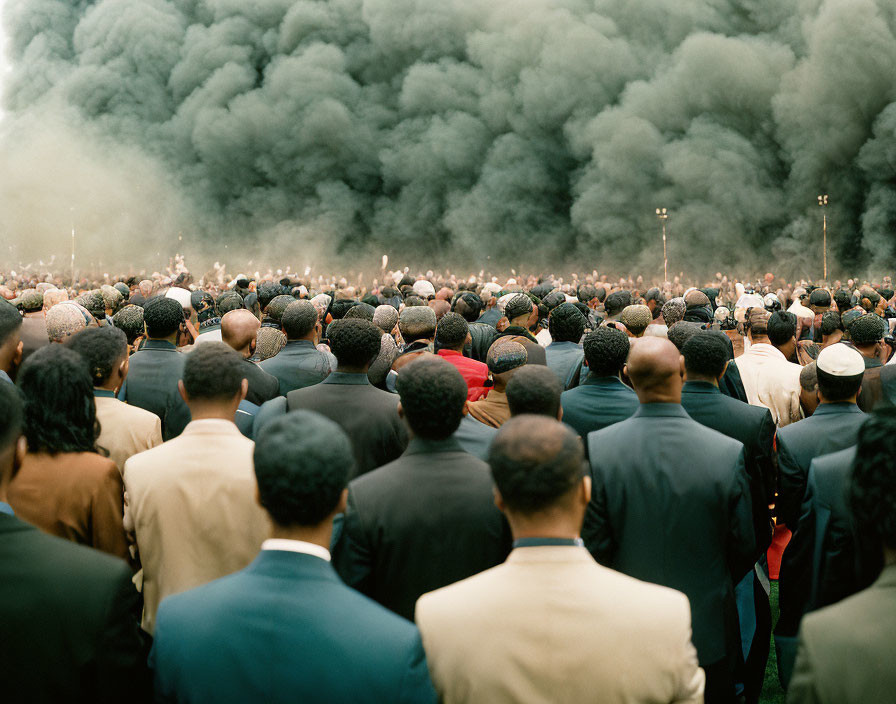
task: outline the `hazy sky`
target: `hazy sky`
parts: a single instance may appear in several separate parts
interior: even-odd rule
[[[5,78],[6,74],[9,69],[6,53],[6,39],[4,26],[0,22],[0,91],[1,93],[5,82]],[[6,0],[0,0],[0,17],[2,17],[5,1]],[[3,113],[2,103],[0,103],[0,117]]]

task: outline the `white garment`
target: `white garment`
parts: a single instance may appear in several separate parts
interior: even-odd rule
[[[534,336],[538,342],[542,347],[546,347],[551,344],[552,340],[550,333],[547,328],[543,328]]]
[[[309,542],[289,539],[266,539],[261,546],[261,550],[266,550],[285,551],[309,554],[318,557],[327,561],[331,561],[331,554],[326,548]]]
[[[776,424],[779,428],[800,420],[802,416],[800,404],[800,385],[799,378],[802,367],[788,361],[780,351],[769,343],[755,343],[750,346],[749,350],[735,360],[750,404],[764,407],[769,409]]]

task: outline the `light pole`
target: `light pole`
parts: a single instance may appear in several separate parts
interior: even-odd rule
[[[669,218],[667,208],[657,208],[655,212],[657,217],[660,221],[661,225],[663,246],[664,272],[664,277],[663,286],[668,281],[667,266],[666,230],[666,220]]]
[[[72,288],[75,289],[75,235],[74,212],[74,207],[70,208],[72,226],[71,231],[71,272]]]
[[[828,194],[817,196],[818,205],[822,208],[823,218],[823,277],[826,282],[827,279],[826,244],[826,208],[828,204]]]

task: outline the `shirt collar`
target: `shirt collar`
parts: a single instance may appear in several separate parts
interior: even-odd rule
[[[117,398],[114,392],[106,389],[96,388],[94,390],[94,397],[113,398]]]
[[[417,436],[413,436],[410,440],[404,454],[434,453],[447,452],[463,452],[462,446],[452,437],[442,440],[430,440]]]
[[[230,434],[235,433],[239,434],[239,430],[233,421],[219,418],[209,418],[190,421],[184,430],[182,434],[193,433],[226,433]]]
[[[174,351],[177,349],[175,345],[167,340],[159,339],[147,339],[141,348],[141,350],[152,349],[162,349]]]
[[[463,356],[463,353],[455,350],[445,349],[440,349],[437,354],[440,356]]]
[[[5,382],[10,384],[14,384],[10,376],[4,370],[0,370],[0,382]]]
[[[677,417],[690,418],[681,405],[676,403],[642,403],[636,412],[633,417]]]
[[[562,546],[584,547],[584,541],[580,538],[548,538],[530,537],[528,538],[521,538],[514,541],[512,545],[514,549],[518,548],[535,547]]]
[[[328,562],[332,561],[330,551],[319,545],[304,541],[288,539],[267,539],[261,544],[261,551],[281,551],[307,554],[318,557]]]
[[[332,384],[363,385],[369,385],[369,380],[367,374],[363,373],[350,373],[335,371],[329,374],[321,383]]]
[[[715,385],[709,382],[703,381],[686,381],[683,386],[683,392],[699,393],[720,394],[720,389]]]
[[[10,515],[15,515],[13,510],[11,506],[7,503],[0,501],[0,513]]]

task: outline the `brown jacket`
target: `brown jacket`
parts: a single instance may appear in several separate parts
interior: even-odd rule
[[[471,417],[480,422],[492,427],[498,428],[504,423],[509,420],[511,416],[505,392],[492,389],[485,398],[468,404],[469,413]]]
[[[55,455],[29,452],[9,488],[8,500],[16,516],[48,533],[77,543],[95,548],[129,561],[130,556],[123,524],[123,487],[121,475],[114,462],[95,453],[60,453]]]

